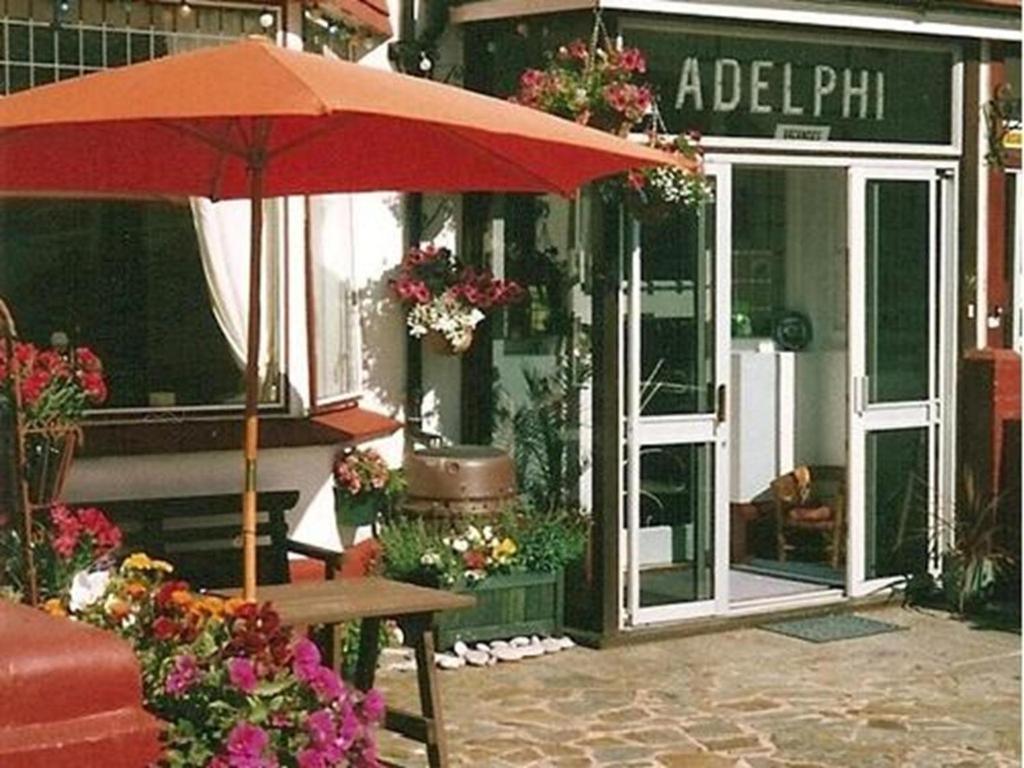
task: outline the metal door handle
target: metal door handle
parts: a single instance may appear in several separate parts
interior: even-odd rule
[[[721,384],[717,387],[716,396],[716,422],[720,424],[725,422],[727,418],[727,388],[725,384]]]

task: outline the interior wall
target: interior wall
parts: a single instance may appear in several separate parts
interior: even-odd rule
[[[795,355],[795,409],[794,463],[845,466],[847,421],[847,314],[848,292],[846,255],[847,239],[845,170],[827,169],[786,169],[786,307],[805,313],[812,321],[813,339],[806,349]]]

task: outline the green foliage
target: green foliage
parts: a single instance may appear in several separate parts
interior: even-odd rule
[[[954,512],[955,516],[952,526],[953,542],[943,553],[943,586],[951,607],[961,614],[985,602],[990,596],[1002,573],[1012,565],[1012,559],[999,542],[999,536],[1002,527],[999,518],[999,497],[981,494],[973,474],[969,472],[964,475]]]
[[[385,576],[398,580],[428,586],[437,586],[446,583],[446,575],[455,573],[458,568],[458,563],[450,547],[446,545],[440,532],[425,525],[421,519],[408,519],[394,516],[381,526],[378,536],[382,549],[382,562]]]
[[[527,388],[525,402],[513,405],[507,396],[500,397],[496,413],[497,425],[495,443],[510,452],[515,462],[519,488],[534,508],[551,511],[575,506],[571,495],[587,462],[578,455],[578,446],[575,442],[575,420],[580,390],[591,375],[583,357],[573,358],[568,355],[560,355],[556,373],[546,375],[534,369],[525,368],[522,372]]]
[[[516,523],[516,528],[520,562],[525,570],[533,572],[555,572],[583,555],[588,537],[588,519],[580,513],[567,511],[547,512],[528,509],[521,512]]]

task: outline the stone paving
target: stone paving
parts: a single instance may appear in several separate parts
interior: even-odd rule
[[[1021,765],[1020,635],[976,628],[943,614],[892,607],[870,612],[870,616],[906,627],[904,631],[818,645],[753,628],[600,651],[578,648],[549,656],[491,667],[439,672],[453,766],[583,768],[587,766],[690,768],[998,768]],[[383,670],[378,681],[388,700],[415,708],[415,673]],[[382,757],[405,766],[426,766],[423,748],[390,734],[381,734]]]

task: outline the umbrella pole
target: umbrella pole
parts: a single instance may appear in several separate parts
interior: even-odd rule
[[[256,476],[258,440],[259,366],[262,228],[263,224],[263,179],[264,163],[262,158],[252,158],[249,164],[251,211],[249,290],[249,302],[245,383],[244,439],[244,484],[242,512],[243,558],[243,598],[248,601],[256,600],[257,567],[256,556]]]

